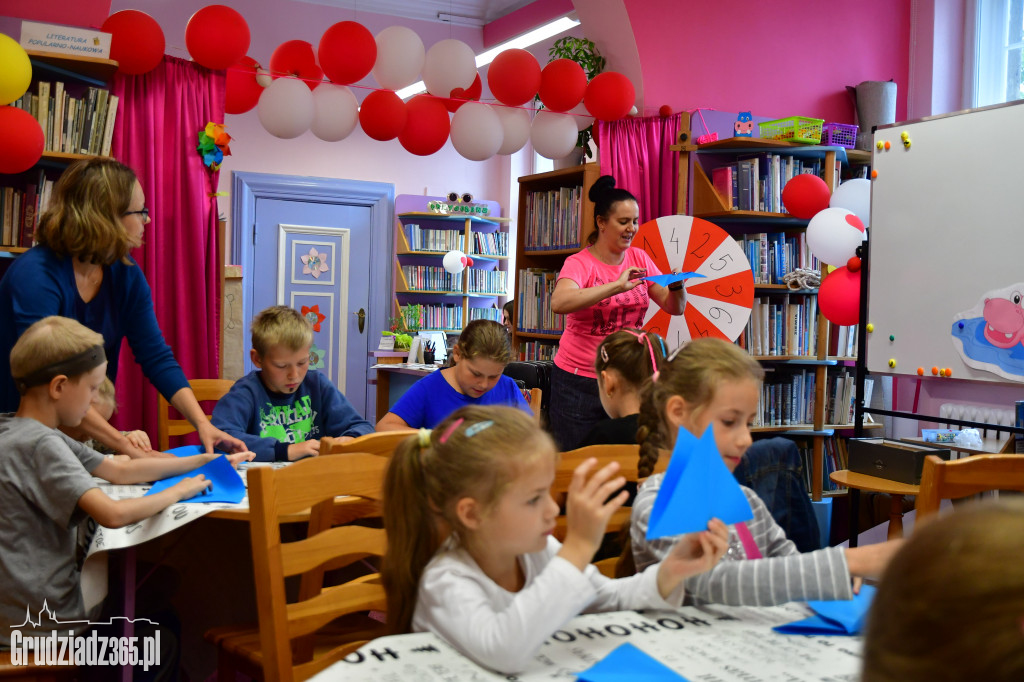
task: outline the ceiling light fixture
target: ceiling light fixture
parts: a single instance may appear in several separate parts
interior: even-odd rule
[[[568,30],[580,24],[579,20],[570,17],[564,16],[483,52],[475,57],[475,62],[477,69],[490,63],[501,52],[507,49],[524,48],[531,46]],[[402,99],[405,100],[426,90],[423,80],[397,91],[397,95]]]

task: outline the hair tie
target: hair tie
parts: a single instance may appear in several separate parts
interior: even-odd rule
[[[466,437],[470,438],[492,426],[495,423],[491,420],[485,420],[469,426],[466,430]]]
[[[609,361],[609,355],[605,346],[602,345],[600,349],[600,355],[603,362],[608,363]]]
[[[635,332],[625,328],[624,331],[635,336],[642,346],[646,340],[652,365],[653,376],[655,381],[658,374],[658,368],[654,352],[652,343],[650,342],[649,333],[645,332]]]
[[[660,371],[655,371],[652,375],[652,383],[656,383],[657,382],[660,375]]]
[[[442,444],[447,443],[446,442],[454,432],[463,422],[465,418],[458,418],[446,429],[439,439],[439,442]]]
[[[418,444],[421,449],[426,448],[430,446],[430,439],[432,431],[431,429],[421,428],[418,431]]]

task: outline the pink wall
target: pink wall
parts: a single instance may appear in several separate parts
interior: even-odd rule
[[[684,11],[677,0],[621,0],[628,13],[643,70],[646,111],[667,104],[678,110],[702,106],[728,111],[752,110],[754,114],[772,117],[811,116],[837,122],[853,123],[853,108],[844,88],[868,80],[894,80],[898,83],[897,120],[906,119],[911,0],[861,0],[857,2],[810,3],[805,0],[718,0],[714,2],[686,2]]]
[[[35,21],[74,26],[98,28],[109,15],[111,0],[83,0],[76,2],[64,2],[57,0],[42,3],[38,0],[4,0],[0,5],[0,11],[6,17],[13,17]],[[13,25],[20,30],[20,20]]]

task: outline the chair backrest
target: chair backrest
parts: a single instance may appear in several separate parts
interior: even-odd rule
[[[991,490],[1009,490],[1024,491],[1024,455],[977,455],[951,461],[945,461],[935,455],[928,455],[924,461],[920,489],[915,505],[916,515],[915,524],[937,513],[942,499],[957,499]]]
[[[418,431],[414,429],[402,429],[393,431],[384,431],[364,435],[347,442],[341,442],[340,438],[330,437],[321,438],[319,455],[328,455],[360,452],[386,456],[390,456],[401,442]]]
[[[542,388],[530,388],[527,400],[530,407],[533,412],[536,422],[540,425],[541,420]]]
[[[163,396],[159,394],[158,423],[158,450],[163,451],[168,450],[170,437],[185,435],[196,430],[186,419],[169,419],[169,412],[170,407],[168,402]],[[225,395],[235,382],[229,379],[195,379],[188,382],[200,405],[205,401],[216,401]],[[208,411],[207,418],[211,417]]]
[[[348,642],[308,661],[293,662],[293,648],[310,651],[309,637],[339,616],[373,610],[386,611],[385,594],[377,573],[365,575],[341,584],[322,588],[324,569],[343,566],[369,556],[383,556],[386,548],[386,537],[383,529],[355,525],[335,526],[335,496],[357,496],[379,504],[388,459],[368,453],[349,453],[341,456],[309,458],[280,469],[255,467],[247,472],[251,515],[250,523],[259,625],[260,645],[265,681],[306,679],[355,649],[355,644]],[[282,544],[280,528],[289,515],[311,507],[309,529],[305,539]],[[297,603],[287,604],[285,578],[302,575]]]

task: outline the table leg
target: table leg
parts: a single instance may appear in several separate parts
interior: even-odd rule
[[[388,412],[390,408],[390,378],[391,372],[382,370],[376,370],[376,411],[377,421],[380,421]]]
[[[860,491],[852,487],[848,487],[849,501],[849,537],[848,546],[852,548],[858,546],[859,524]]]
[[[903,538],[903,524],[902,520],[903,510],[903,495],[891,494],[890,515],[887,539]]]

